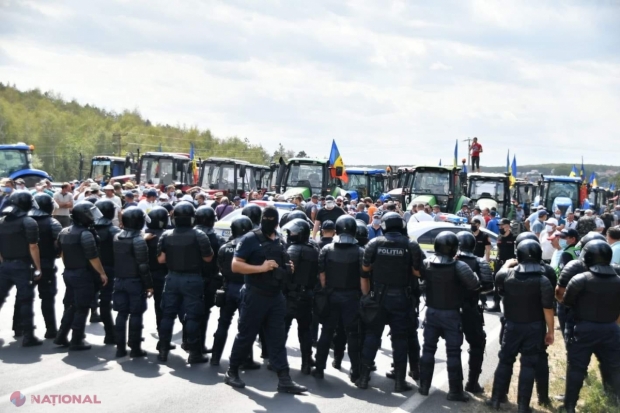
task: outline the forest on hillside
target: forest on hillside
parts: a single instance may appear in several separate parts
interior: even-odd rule
[[[268,164],[274,158],[276,162],[280,155],[289,158],[306,152],[286,150],[282,145],[273,153],[269,153],[259,144],[253,144],[247,138],[233,137],[219,138],[213,135],[210,130],[200,130],[194,127],[163,125],[147,120],[136,110],[119,113],[104,110],[89,104],[82,105],[74,100],[66,101],[60,94],[38,90],[22,91],[12,86],[0,83],[0,144],[23,142],[35,146],[34,164],[36,168],[44,170],[52,175],[56,181],[61,181],[78,178],[80,153],[84,160],[84,171],[87,175],[91,157],[98,155],[124,156],[129,153],[156,151],[190,153],[190,145],[194,144],[196,156],[204,159],[211,156],[236,158],[258,164]]]

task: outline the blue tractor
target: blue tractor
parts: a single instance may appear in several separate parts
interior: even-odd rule
[[[581,179],[576,177],[560,176],[546,176],[542,175],[538,185],[539,189],[538,195],[534,199],[533,206],[543,205],[547,211],[553,212],[559,209],[563,217],[569,212],[573,212],[580,207],[580,195]]]
[[[337,181],[337,185],[345,191],[345,196],[352,200],[362,199],[366,197],[370,197],[374,200],[378,199],[384,194],[384,182],[386,170],[381,169],[376,169],[357,167],[346,167],[346,173],[348,177],[348,182],[342,182],[339,178]]]
[[[39,182],[44,179],[52,181],[52,177],[46,172],[32,168],[32,154],[34,150],[34,146],[21,143],[0,145],[0,177],[8,177],[14,180],[19,179],[23,179],[27,188],[33,188]]]

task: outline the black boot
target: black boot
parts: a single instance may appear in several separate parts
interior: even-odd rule
[[[324,369],[318,368],[318,367],[313,369],[311,373],[313,377],[317,378],[318,379],[323,379],[324,377]]]
[[[339,357],[335,355],[333,360],[332,363],[332,367],[338,370],[340,370],[341,369],[342,357]]]
[[[165,343],[160,340],[157,345],[157,350],[158,348],[159,353],[157,357],[160,362],[167,362],[168,356],[170,350],[170,346],[169,343]]]
[[[67,338],[69,332],[69,328],[64,328],[61,326],[53,342],[56,346],[57,345],[65,347],[68,347],[70,344]]]
[[[174,350],[176,349],[176,345],[172,343],[169,344],[169,348],[170,350]],[[156,350],[159,351],[160,344],[159,340],[156,346]]]
[[[500,305],[501,299],[498,293],[496,291],[493,298],[494,304],[492,307],[486,309],[487,312],[501,312],[501,308]]]
[[[453,401],[468,402],[470,399],[469,395],[463,391],[463,387],[462,380],[461,379],[457,380],[449,380],[449,392],[447,396],[447,401]]]
[[[518,413],[529,413],[533,412],[529,405],[531,403],[530,402],[529,398],[518,398]]]
[[[393,380],[397,379],[396,378],[396,376],[394,368],[394,363],[391,363],[391,370],[385,374],[386,378]]]
[[[484,392],[478,381],[481,372],[481,368],[483,360],[483,349],[477,349],[473,351],[470,349],[468,380],[465,387],[465,391],[474,394],[480,394]]]
[[[361,389],[367,389],[370,378],[370,376],[371,368],[370,363],[363,361],[360,364],[360,375],[358,379],[355,383],[356,386]]]
[[[576,406],[574,405],[564,405],[563,408],[565,413],[576,413]]]
[[[202,350],[202,345],[199,343],[192,345],[189,351],[189,355],[187,363],[190,364],[198,364],[205,363],[209,361],[209,358],[203,355]]]
[[[133,358],[143,357],[147,356],[147,352],[142,349],[141,348],[141,342],[137,342],[135,343],[130,343],[129,346],[131,349],[130,353],[130,357]]]
[[[243,388],[245,387],[245,383],[240,379],[238,372],[238,368],[230,366],[225,376],[225,383],[230,386],[234,388]]]
[[[302,351],[301,360],[302,358],[301,373],[305,375],[309,375],[311,373],[310,358],[310,354],[305,354]]]
[[[117,344],[114,328],[111,329],[106,329],[104,339],[104,344],[106,345],[110,345]]]
[[[256,370],[260,369],[261,365],[253,360],[253,349],[251,349],[246,360],[244,361],[240,367],[241,370]]]
[[[91,313],[89,321],[91,323],[97,323],[101,322],[101,318],[98,312],[98,308],[92,308],[91,311]]]
[[[84,340],[84,330],[73,330],[73,332],[69,348],[70,351],[82,351],[91,349],[91,345],[87,344]]]
[[[419,381],[420,379],[420,372],[419,363],[415,362],[410,362],[410,366],[409,377],[410,377],[415,381]]]
[[[277,372],[279,380],[277,390],[279,392],[294,394],[301,394],[308,391],[306,387],[296,384],[291,378],[289,373],[289,369],[285,369]]]
[[[394,371],[395,373],[395,381],[394,392],[398,393],[412,390],[414,388],[406,382],[406,365],[402,365],[404,366],[395,367]]]
[[[48,328],[46,331],[44,338],[47,339],[55,339],[58,333],[58,331],[54,328],[55,329]]]
[[[419,393],[424,396],[428,396],[430,389],[431,384],[434,371],[434,363],[420,363],[420,382],[418,390]]]
[[[30,329],[30,330],[26,329],[25,331],[24,329],[24,336],[22,342],[22,347],[31,347],[41,345],[44,343],[34,335],[34,330]]]
[[[23,330],[19,329],[15,329],[14,332],[14,337],[17,338],[22,337],[23,335]]]

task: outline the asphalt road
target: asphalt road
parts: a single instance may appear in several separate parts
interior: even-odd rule
[[[208,364],[190,366],[186,364],[187,355],[180,347],[180,324],[176,322],[173,340],[178,345],[165,365],[157,363],[155,348],[157,339],[152,298],[144,318],[144,348],[149,354],[144,359],[115,358],[115,346],[103,346],[103,329],[101,324],[87,324],[87,341],[94,346],[90,351],[71,353],[53,345],[49,339],[40,347],[22,349],[11,329],[15,289],[0,312],[0,412],[8,412],[18,408],[11,404],[11,394],[18,391],[25,395],[25,403],[19,407],[19,412],[110,412],[137,413],[145,411],[152,413],[164,412],[169,413],[195,411],[244,413],[249,412],[293,412],[297,413],[359,411],[376,413],[391,412],[423,412],[427,413],[457,411],[462,404],[446,401],[445,397],[448,387],[445,365],[445,346],[441,340],[436,357],[436,367],[431,393],[427,398],[418,394],[417,389],[403,394],[392,393],[393,381],[386,379],[384,375],[390,368],[391,345],[386,328],[381,347],[376,359],[378,370],[372,374],[370,388],[364,391],[357,388],[348,381],[349,362],[346,358],[341,371],[334,370],[329,359],[324,381],[300,374],[300,353],[294,325],[286,346],[293,379],[309,388],[308,395],[296,396],[276,392],[277,379],[274,373],[264,368],[242,374],[247,386],[242,390],[236,390],[222,383],[235,333],[236,321],[232,325],[223,359],[220,367],[212,367]],[[485,313],[487,347],[481,385],[491,380],[497,360],[499,328],[499,316]],[[67,404],[52,395],[81,395],[83,400],[87,397],[99,403]],[[40,302],[37,297],[35,304],[37,334],[41,339],[45,331],[40,309]],[[216,327],[219,309],[215,308],[212,312],[208,335],[210,344]],[[60,279],[56,307],[59,320],[62,313],[62,298],[64,294],[64,283]],[[467,344],[463,344],[464,377],[467,377]],[[255,359],[259,360],[260,348],[255,344]],[[419,330],[421,344],[423,330]]]

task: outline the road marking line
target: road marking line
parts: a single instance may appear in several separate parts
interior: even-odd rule
[[[431,385],[428,396],[423,396],[417,392],[417,388],[415,389],[416,393],[405,401],[404,403],[393,411],[393,413],[407,413],[415,411],[420,405],[430,398],[431,395],[445,386],[448,382],[447,368],[443,368],[439,374],[435,373],[433,377],[433,385]],[[498,341],[501,328],[501,322],[487,335],[487,347],[490,342]],[[462,365],[467,365],[468,359],[468,352],[462,352]],[[491,341],[488,337],[492,337]]]

